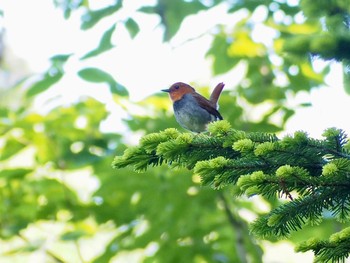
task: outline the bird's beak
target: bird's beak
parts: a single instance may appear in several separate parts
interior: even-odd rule
[[[160,91],[167,92],[168,92],[169,94],[170,90],[171,89],[164,89]]]

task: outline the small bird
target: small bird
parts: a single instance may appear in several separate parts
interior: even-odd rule
[[[173,107],[176,120],[182,127],[193,132],[199,133],[205,131],[206,131],[208,123],[219,120],[223,119],[221,115],[218,110],[218,106],[217,102],[224,87],[224,83],[219,83],[214,89],[211,95],[209,100],[204,97],[196,92],[194,88],[187,84],[182,82],[176,82],[168,89],[163,89],[162,92],[168,92],[171,99],[173,103]]]

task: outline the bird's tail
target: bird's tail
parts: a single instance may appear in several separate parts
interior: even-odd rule
[[[223,89],[225,85],[225,84],[221,82],[222,83],[217,84],[217,85],[214,89],[211,95],[209,101],[216,105],[217,105],[218,100]]]

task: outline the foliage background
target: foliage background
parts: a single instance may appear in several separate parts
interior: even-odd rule
[[[158,84],[157,77],[170,70],[177,77],[188,77],[184,72],[198,76],[200,71],[195,67],[208,68],[207,77],[187,80],[201,83],[211,78],[210,85],[219,80],[228,84],[220,101],[220,112],[235,128],[249,131],[282,132],[297,109],[310,106],[308,102],[295,105],[296,97],[325,86],[325,79],[330,70],[330,62],[320,64],[320,59],[337,61],[346,74],[347,59],[336,57],[335,43],[347,40],[347,31],[334,26],[342,21],[324,11],[314,12],[312,1],[170,1],[145,2],[136,12],[126,8],[126,1],[115,1],[98,5],[95,1],[66,1],[52,1],[61,12],[60,21],[79,21],[82,36],[95,32],[99,37],[85,47],[77,46],[68,39],[56,40],[65,47],[57,54],[51,54],[45,69],[35,74],[20,63],[5,40],[1,58],[0,135],[0,212],[1,261],[8,262],[31,260],[38,262],[131,262],[258,262],[271,260],[271,248],[278,240],[256,240],[248,234],[247,223],[277,204],[260,198],[233,199],[228,188],[219,192],[201,186],[198,177],[185,169],[173,170],[165,166],[137,175],[129,169],[115,171],[110,168],[113,157],[120,154],[141,135],[159,131],[169,127],[178,127],[172,115],[172,109],[166,94],[156,94],[135,103],[127,94],[140,93],[144,85],[125,85],[115,69],[132,71],[141,63],[144,74],[153,79],[152,85],[159,86],[155,92],[172,82]],[[196,49],[196,40],[204,38],[209,45],[201,54],[206,58],[204,65],[195,65],[191,58],[164,65],[155,65],[157,52],[143,62],[136,54],[127,61],[114,60],[111,68],[102,63],[124,48],[118,41],[122,37],[127,37],[130,45],[145,30],[142,23],[146,17],[155,20],[166,44],[176,54],[178,45]],[[327,237],[340,226],[330,218],[320,225],[308,227],[302,234],[294,233],[288,241],[294,243],[315,235]],[[230,15],[227,20],[211,20],[206,31],[198,32],[191,23],[194,15],[202,15],[219,7]],[[345,13],[349,11],[347,1],[339,1],[333,4]],[[210,90],[206,85],[196,84],[202,94],[208,95]],[[277,262],[296,262],[291,258],[283,258]],[[321,23],[324,17],[329,17],[327,26]],[[45,36],[38,36],[34,41],[45,41]],[[138,42],[138,49],[143,50],[142,42]],[[314,55],[312,60],[309,55],[310,50]],[[6,20],[6,8],[2,14]],[[331,32],[327,28],[339,28]]]

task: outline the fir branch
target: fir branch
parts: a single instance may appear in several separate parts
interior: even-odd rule
[[[141,147],[148,153],[155,153],[159,144],[170,140],[174,140],[182,134],[174,128],[170,128],[158,133],[153,133],[143,136],[140,140],[140,147]]]
[[[130,148],[125,151],[123,156],[117,156],[115,157],[113,162],[112,163],[112,167],[116,169],[124,168],[125,167],[129,166],[133,166],[135,171],[138,172],[142,172],[146,170],[147,170],[148,166],[156,166],[161,165],[164,161],[164,159],[160,156],[155,155],[157,154],[151,153],[147,153],[144,149],[136,147],[131,147],[133,148]]]
[[[181,165],[191,169],[194,167],[197,162],[208,159],[215,158],[219,156],[225,156],[229,158],[234,158],[240,154],[232,149],[227,147],[223,147],[221,139],[200,134],[198,135],[186,134],[179,136],[176,140],[172,140],[159,144],[157,148],[157,155],[161,156],[165,159],[169,161],[174,162]]]
[[[275,134],[259,132],[252,132],[247,134],[247,138],[253,141],[254,142],[260,143],[267,142],[274,142],[279,141],[279,139]]]
[[[300,244],[296,247],[296,252],[306,252],[310,250],[314,251],[315,257],[315,262],[343,262],[350,254],[349,245],[350,247],[350,228],[348,227],[341,231],[334,234],[327,240],[318,240],[317,238],[313,238],[307,241]]]
[[[295,199],[292,201],[282,205],[273,210],[268,214],[259,218],[250,226],[253,233],[263,238],[276,236],[279,237],[285,237],[289,235],[291,231],[296,231],[302,228],[307,221],[314,222],[319,222],[322,215],[323,210],[330,208],[332,204],[331,199],[334,191],[325,191],[322,193],[311,195],[301,198]]]
[[[268,169],[269,165],[264,162],[260,162],[259,160],[254,160],[242,158],[233,160],[227,159],[223,157],[220,157],[206,161],[201,161],[197,163],[193,171],[200,176],[202,181],[202,185],[210,185],[215,188],[220,188],[225,186],[229,184],[236,183],[240,176],[248,174],[258,170]]]
[[[126,150],[123,155],[116,157],[112,165],[116,168],[131,166],[137,171],[144,171],[150,166],[156,166],[165,163],[191,169],[201,177],[203,185],[209,185],[216,189],[235,184],[237,194],[258,195],[273,198],[286,196],[290,201],[279,206],[266,215],[259,217],[251,226],[251,231],[261,237],[284,237],[295,231],[302,229],[306,223],[310,222],[315,224],[321,221],[325,210],[329,211],[338,220],[342,222],[350,220],[350,163],[349,144],[347,137],[343,131],[332,128],[325,131],[323,140],[310,139],[305,132],[297,132],[292,136],[287,136],[280,140],[274,135],[263,133],[249,133],[232,129],[228,121],[218,121],[209,125],[209,134],[180,133],[174,129],[168,129],[164,131],[144,136],[140,141],[140,145]],[[350,237],[336,244],[329,241],[320,241],[300,249],[300,251],[314,250],[318,260],[341,260],[349,255],[348,248],[350,244]],[[235,223],[226,207],[226,213],[232,225],[236,227]]]

